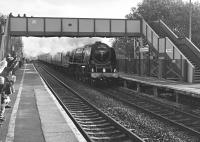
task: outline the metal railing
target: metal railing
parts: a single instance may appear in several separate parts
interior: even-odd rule
[[[193,80],[194,65],[191,62],[178,48],[168,37],[162,38],[160,38],[147,22],[143,19],[142,26],[143,31],[142,32],[143,34],[146,38],[149,43],[152,44],[155,49],[160,53],[166,53],[172,61],[173,63],[177,65],[178,69],[181,66],[181,71],[184,76],[185,65],[183,65],[182,60],[187,61],[188,65],[187,66],[187,72],[188,72],[187,76],[187,80],[188,82],[192,82]],[[162,20],[158,21],[163,25],[166,30],[169,31],[169,34],[172,35],[173,38],[177,38],[178,40],[178,36],[174,33],[173,32]],[[177,60],[178,56],[180,58],[181,62],[178,62],[177,62],[173,60]],[[165,42],[158,42],[162,40]],[[186,41],[184,42],[188,42],[190,41]],[[191,43],[190,47],[192,45]],[[181,63],[181,65],[179,64]],[[194,47],[195,49],[195,46]]]

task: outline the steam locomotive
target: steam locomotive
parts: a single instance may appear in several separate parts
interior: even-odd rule
[[[96,42],[93,44],[86,45],[80,48],[77,48],[66,54],[60,53],[59,53],[53,57],[49,55],[43,55],[38,57],[38,59],[55,65],[65,67],[71,75],[80,80],[88,81],[91,83],[93,83],[100,80],[105,81],[115,81],[118,79],[117,64],[116,57],[114,49],[110,47],[106,44],[101,42]]]

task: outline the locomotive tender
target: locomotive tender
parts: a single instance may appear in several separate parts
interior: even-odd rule
[[[110,81],[114,81],[118,79],[117,64],[116,57],[114,49],[108,46],[107,44],[99,42],[95,42],[94,44],[89,44],[84,46],[80,48],[77,48],[66,54],[60,53],[57,54],[53,57],[48,57],[51,55],[45,55],[39,56],[39,60],[41,60],[58,66],[62,66],[66,68],[74,77],[82,80],[86,80],[92,82],[94,82],[98,80]]]

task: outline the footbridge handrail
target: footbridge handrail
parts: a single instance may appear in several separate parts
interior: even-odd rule
[[[158,47],[159,49],[158,44],[159,46],[158,40],[161,38],[159,36],[151,27],[143,18],[142,21],[142,30],[143,28],[142,34],[146,37],[147,41],[149,41],[157,51],[158,49],[159,51]]]
[[[183,40],[186,45],[199,57],[200,57],[200,49],[192,42],[191,42],[187,37]]]
[[[174,37],[178,39],[178,37],[166,24],[161,20],[158,21],[166,27],[164,28],[168,28],[167,29]]]
[[[166,37],[166,41],[167,39],[171,44],[179,53],[180,54],[184,57],[187,62],[192,66],[193,69],[194,67],[194,66],[189,60],[188,58],[187,60],[187,58],[178,48],[168,37]]]
[[[154,35],[158,38],[160,38],[157,33],[153,30],[149,24],[143,19],[143,33],[146,37],[148,41],[149,39],[149,38],[152,39],[154,38],[152,37],[148,37],[148,29],[153,32],[153,36]],[[168,37],[164,37],[167,39],[165,40],[168,40],[173,47],[180,53],[178,54],[181,54],[191,66],[193,69],[194,67],[194,66],[189,60],[188,58],[187,60],[187,58],[178,48]],[[178,37],[175,33],[174,35],[173,31],[161,20],[158,21],[160,22],[172,33],[174,37],[178,38]],[[153,48],[157,49],[157,47],[155,47]],[[150,40],[151,43],[153,41]],[[154,44],[152,43],[153,45],[154,47]]]

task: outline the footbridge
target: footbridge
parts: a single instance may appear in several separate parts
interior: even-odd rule
[[[186,38],[180,38],[171,31],[169,27],[161,20],[156,22],[148,23],[142,18],[138,19],[116,19],[94,18],[67,18],[45,17],[27,17],[25,16],[21,17],[19,16],[15,17],[10,14],[7,20],[5,25],[3,25],[3,34],[1,40],[0,58],[2,59],[5,55],[5,52],[11,49],[10,44],[10,40],[12,36],[41,37],[109,37],[136,37],[142,39],[135,43],[134,51],[137,45],[140,49],[144,48],[143,43],[148,44],[149,60],[148,64],[149,68],[146,72],[148,72],[150,76],[152,75],[161,78],[168,78],[172,77],[183,81],[195,83],[196,82],[200,82],[200,65],[198,61],[200,60],[200,50],[190,41]],[[167,64],[162,61],[167,60],[168,62]],[[142,52],[139,54],[143,54]]]
[[[104,19],[82,18],[63,18],[43,17],[9,17],[10,24],[9,25],[9,34],[12,36],[35,36],[48,37],[57,36],[62,37],[60,36],[73,37],[108,37],[129,36],[140,36],[142,31],[141,26],[141,21],[139,20],[117,19]]]

